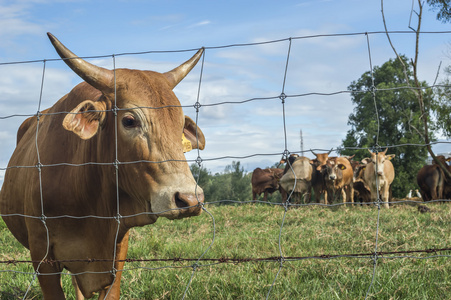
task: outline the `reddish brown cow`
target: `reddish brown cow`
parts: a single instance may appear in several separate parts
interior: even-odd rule
[[[172,90],[189,72],[196,64],[204,50],[199,50],[189,61],[166,73],[125,69],[109,70],[95,66],[77,57],[53,36],[48,34],[53,45],[66,64],[85,81],[78,85],[49,109],[34,117],[27,119],[19,129],[17,146],[10,160],[0,195],[0,210],[7,226],[20,243],[30,250],[31,257],[45,299],[65,299],[60,282],[63,268],[74,274],[74,283],[78,293],[89,299],[98,291],[100,299],[119,299],[121,271],[125,262],[114,262],[126,258],[130,228],[154,223],[159,216],[174,219],[199,215],[204,197],[202,189],[197,186],[183,153],[192,148],[204,149],[205,139],[201,131],[192,120],[184,115],[179,101]],[[89,259],[102,260],[93,263]],[[49,264],[44,260],[57,261]]]
[[[346,157],[332,157],[327,160],[326,164],[322,166],[321,172],[323,173],[326,186],[327,196],[327,202],[331,204],[342,195],[343,197],[343,203],[349,202],[354,203],[353,176],[353,172],[352,167],[349,161]]]
[[[428,201],[447,198],[450,197],[449,192],[451,183],[449,182],[440,166],[434,161],[432,165],[426,165],[422,167],[419,171],[417,175],[417,183],[420,189],[421,195],[424,201]],[[447,163],[451,158],[446,159],[444,156],[441,155],[436,157],[446,166],[451,170]]]
[[[268,193],[271,194],[278,190],[283,194],[283,192],[279,184],[279,181],[282,176],[284,171],[278,168],[269,168],[265,169],[257,168],[253,171],[251,180],[252,188],[253,200],[256,201],[257,197],[264,193],[264,201],[268,201],[267,200]]]

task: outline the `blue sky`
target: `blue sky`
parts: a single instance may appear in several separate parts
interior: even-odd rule
[[[263,42],[298,37],[383,31],[381,0],[309,1],[165,1],[54,1],[48,0],[0,1],[0,63],[58,58],[45,33],[51,32],[76,54],[83,57],[163,50],[180,50],[207,47],[199,101],[205,105],[200,109],[199,124],[207,138],[207,149],[200,153],[206,168],[215,171],[221,171],[234,160],[239,160],[247,170],[271,165],[279,160],[279,155],[253,155],[281,153],[285,146],[282,105],[279,99],[255,101],[240,105],[232,104],[208,106],[215,103],[231,101],[236,102],[258,97],[276,97],[282,90],[289,42],[285,40],[277,43],[250,46],[218,48],[225,45]],[[291,95],[345,91],[350,83],[370,69],[366,35],[341,36],[293,39],[284,93]],[[288,98],[285,104],[287,144],[289,152],[300,151],[299,130],[303,131],[305,149],[329,149],[339,147],[349,128],[346,121],[353,108],[348,93],[331,96],[311,96]],[[43,66],[42,62],[0,65],[0,117],[16,114],[34,114],[37,110]],[[422,80],[433,83],[440,61],[445,66],[451,64],[449,56],[451,34],[429,34],[421,36],[419,75]],[[42,109],[49,107],[81,80],[60,61],[46,63]],[[116,57],[116,66],[153,70],[162,72],[170,70],[190,57],[194,52],[183,53],[126,55]],[[384,11],[389,31],[409,31],[412,0],[398,0],[384,2]],[[0,168],[5,168],[14,148],[16,131],[24,117],[0,119]],[[196,101],[201,65],[199,64],[175,90],[182,104],[190,107]],[[371,34],[369,38],[373,67],[395,57],[384,34]],[[398,52],[412,57],[414,49],[414,34],[392,34],[392,40]],[[435,13],[425,6],[421,31],[449,31],[451,26],[435,20]],[[95,64],[110,68],[114,67],[110,56],[91,60]],[[187,106],[184,112],[194,118],[196,110]],[[187,154],[187,159],[196,159],[197,153]],[[410,25],[415,27],[418,21],[414,16]],[[0,183],[4,172],[0,170]]]

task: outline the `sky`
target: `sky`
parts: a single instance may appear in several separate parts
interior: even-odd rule
[[[235,1],[161,1],[145,0],[127,1],[39,0],[0,1],[0,185],[10,156],[14,150],[17,129],[26,117],[49,107],[81,81],[58,57],[45,33],[51,32],[74,53],[97,65],[108,68],[121,67],[167,72],[191,57],[195,51],[176,51],[206,48],[204,58],[174,90],[184,108],[185,114],[196,120],[206,137],[206,150],[188,152],[186,156],[191,164],[199,155],[203,166],[212,172],[221,172],[234,161],[239,161],[246,171],[270,166],[279,161],[284,150],[295,152],[301,150],[300,134],[302,130],[303,149],[320,152],[339,147],[350,128],[347,121],[354,108],[349,94],[341,92],[373,66],[379,66],[395,56],[386,36],[384,30],[380,0]],[[390,34],[392,42],[398,53],[413,57],[416,37],[409,27],[416,27],[418,20],[412,10],[412,0],[384,1],[383,9],[388,30],[409,32]],[[419,65],[418,71],[420,79],[432,84],[436,77],[440,63],[444,66],[450,65],[450,33],[421,35]],[[451,25],[435,20],[436,13],[425,6],[422,23],[422,32],[451,31]],[[445,143],[435,148],[439,152],[449,151]],[[202,103],[197,116],[194,106],[197,100]],[[439,80],[445,77],[443,67],[439,73]],[[279,96],[283,93],[288,96],[283,103]]]

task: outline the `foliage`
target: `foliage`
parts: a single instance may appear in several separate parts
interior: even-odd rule
[[[436,97],[434,103],[432,104],[434,109],[438,127],[441,129],[441,133],[448,138],[451,138],[451,117],[450,119],[451,111],[451,82],[450,78],[451,74],[451,66],[448,66],[446,70],[447,78],[443,80],[439,86],[435,88],[436,93]]]
[[[205,168],[200,167],[196,164],[192,164],[190,167],[191,171],[198,182],[199,186],[201,186],[204,192],[205,202],[214,202],[222,200],[249,201],[252,199],[251,186],[251,174],[247,174],[244,170],[239,161],[237,162],[233,161],[232,164],[225,167],[224,172],[213,175]]]
[[[444,23],[451,21],[451,9],[450,0],[427,0],[427,2],[432,8],[432,10],[438,10],[437,16],[437,20],[439,20],[443,22]]]
[[[397,205],[380,211],[374,206],[335,207],[307,206],[285,210],[281,206],[252,204],[216,206],[208,203],[205,207],[210,214],[204,213],[197,217],[173,221],[161,218],[155,224],[131,230],[128,257],[122,276],[122,299],[182,299],[189,281],[187,299],[264,299],[268,294],[268,299],[363,299],[372,283],[367,299],[448,299],[451,294],[451,264],[450,251],[433,253],[411,253],[405,258],[398,258],[407,254],[379,256],[376,267],[374,282],[372,278],[374,266],[372,257],[349,257],[327,258],[327,255],[373,253],[375,248],[377,219],[379,219],[378,251],[385,252],[449,248],[451,216],[450,204],[427,204],[433,211],[420,214],[415,206]],[[33,277],[32,265],[28,263],[0,264],[0,299],[22,299]],[[30,260],[28,251],[18,243],[0,219],[0,260]],[[246,258],[279,258],[281,250],[284,257],[317,257],[305,259],[285,259],[282,269],[280,261],[247,261]],[[62,283],[68,299],[75,299],[69,273],[65,272]],[[39,287],[36,279],[26,299],[41,299]],[[239,263],[197,260],[201,256],[206,259],[231,258],[243,260]],[[177,258],[190,258],[194,261],[184,261]],[[152,261],[152,259],[168,259],[168,261]],[[213,238],[213,222],[216,233]],[[198,267],[192,272],[194,263]],[[416,259],[411,256],[425,258]]]
[[[408,81],[413,83],[413,75],[412,68],[405,56],[401,56],[403,63],[398,59],[391,59],[379,67],[374,67],[373,74],[366,72],[357,81],[353,81],[348,88],[351,92],[351,100],[356,105],[353,112],[349,117],[348,123],[351,127],[342,143],[346,150],[342,151],[341,155],[349,155],[356,154],[354,159],[359,160],[369,156],[368,150],[353,150],[352,147],[367,148],[403,145],[391,148],[386,153],[396,155],[392,161],[395,168],[396,175],[392,186],[393,196],[398,197],[404,196],[409,189],[416,189],[416,175],[427,159],[427,151],[425,147],[412,146],[407,144],[423,144],[422,134],[423,130],[419,106],[415,91],[407,87]],[[427,88],[424,92],[425,105],[430,107],[433,99],[431,90]],[[434,132],[434,124],[430,124],[430,132]],[[375,93],[373,97],[373,78],[374,80]],[[426,82],[421,82],[422,86],[427,87]],[[385,150],[380,147],[378,151]]]

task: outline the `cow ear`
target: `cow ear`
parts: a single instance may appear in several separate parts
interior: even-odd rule
[[[389,154],[391,155],[386,155],[386,159],[390,160],[394,158],[395,156],[395,154]]]
[[[90,100],[86,100],[81,103],[69,113],[65,117],[63,121],[63,126],[66,130],[71,131],[78,135],[80,138],[85,140],[93,137],[98,131],[100,124],[104,121],[105,117],[105,110],[106,108],[103,102],[95,102]]]
[[[185,116],[185,123],[183,131],[183,138],[182,136],[184,147],[184,152],[188,152],[192,150],[197,148],[201,150],[205,149],[205,138],[203,133],[201,130],[192,119],[187,116]]]
[[[365,165],[371,162],[371,159],[369,158],[365,158],[361,160],[361,163]]]

